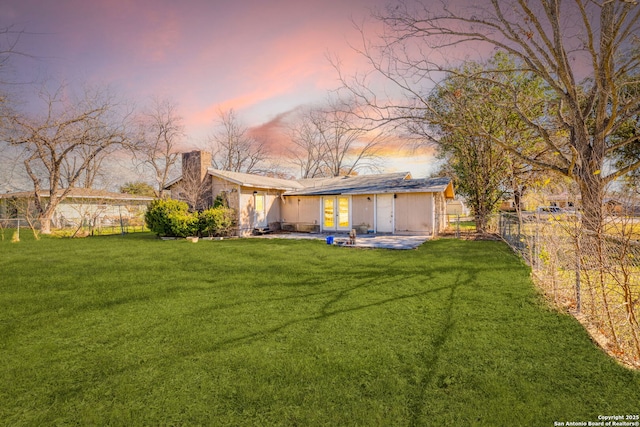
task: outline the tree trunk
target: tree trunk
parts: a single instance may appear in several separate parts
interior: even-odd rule
[[[582,222],[583,228],[597,236],[601,236],[604,217],[603,219],[603,208],[602,204],[603,200],[602,191],[602,182],[597,183],[594,178],[586,180],[579,177],[578,182],[580,187],[582,203]]]
[[[581,195],[582,213],[582,226],[588,231],[593,233],[597,236],[601,235],[604,217],[603,206],[605,183],[602,171],[604,160],[604,141],[595,137],[591,139],[591,143],[582,143],[583,149],[580,157],[581,161],[579,165],[575,170],[575,179],[579,186]],[[588,140],[588,135],[582,137]]]
[[[44,209],[40,211],[38,218],[40,223],[40,233],[46,235],[51,234],[51,224],[52,218],[54,214],[58,204],[58,198],[52,196],[48,204]]]
[[[46,212],[39,216],[40,226],[40,233],[43,234],[47,235],[51,234],[51,221],[52,213],[46,213]]]

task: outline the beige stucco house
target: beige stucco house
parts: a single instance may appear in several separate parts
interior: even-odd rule
[[[298,180],[281,179],[208,168],[206,162],[210,157],[188,153],[189,159],[200,158],[200,171],[194,171],[194,161],[182,162],[190,167],[182,173],[201,177],[204,183],[201,187],[210,195],[201,199],[213,200],[220,195],[238,213],[238,234],[244,235],[267,230],[282,230],[330,233],[350,231],[355,228],[360,233],[400,233],[436,235],[447,226],[446,201],[455,197],[452,184],[449,178],[413,179],[409,172]],[[181,182],[185,179],[181,177],[167,185],[172,192],[172,197],[181,198]]]

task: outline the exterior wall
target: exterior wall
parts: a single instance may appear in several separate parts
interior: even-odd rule
[[[122,202],[122,204],[101,203],[99,202],[86,200],[86,201],[74,199],[70,201],[64,201],[59,204],[52,219],[52,225],[55,227],[78,226],[82,224],[100,224],[119,223],[121,217],[124,219],[131,219],[136,218],[141,219],[146,211],[146,203],[140,204],[133,204],[130,202]]]
[[[74,198],[66,198],[58,204],[51,220],[51,224],[54,228],[77,227],[83,225],[102,225],[119,224],[121,219],[129,222],[136,221],[142,223],[144,222],[143,216],[147,208],[148,201],[122,201]],[[12,218],[24,220],[28,215],[24,210],[29,209],[29,217],[32,221],[37,215],[35,211],[35,204],[32,198],[21,198],[13,201],[4,199],[0,201],[0,218]]]
[[[351,227],[355,228],[362,225],[366,226],[367,230],[373,229],[374,225],[375,206],[374,203],[375,195],[359,195],[352,197],[351,209],[352,209],[351,215],[352,221]]]
[[[443,231],[448,227],[449,223],[448,224],[449,218],[447,214],[447,205],[446,200],[443,194],[434,194],[435,210],[435,223],[434,234],[437,234]]]
[[[318,231],[320,225],[321,197],[317,196],[306,197],[300,196],[284,196],[281,205],[281,221],[295,231],[299,230],[310,231]]]
[[[227,181],[212,177],[212,192],[214,199],[220,192],[224,194],[230,206],[238,211],[238,234],[243,235],[250,234],[257,226],[256,220],[254,191],[265,196],[265,210],[266,220],[270,229],[279,229],[281,224],[286,230],[301,231],[319,231],[322,219],[322,196],[288,196],[280,197],[281,191],[238,186]],[[427,193],[398,193],[394,201],[395,232],[436,234],[445,229],[447,225],[445,197],[441,194]],[[373,229],[375,218],[375,195],[358,195],[351,197],[351,229],[364,224],[369,229]]]
[[[432,193],[398,193],[395,202],[395,228],[396,232],[414,232],[427,233],[431,234],[434,230],[435,209],[434,202],[434,198]]]
[[[223,180],[216,177],[211,177],[211,189],[212,199],[215,200],[218,195],[222,195],[228,204],[229,207],[238,211],[240,210],[240,200],[239,196],[240,186],[229,182],[230,181]]]
[[[247,235],[252,233],[254,229],[260,226],[256,220],[256,209],[254,192],[265,196],[265,217],[266,225],[269,229],[276,230],[280,228],[281,218],[281,203],[280,196],[281,192],[276,190],[266,190],[250,187],[241,187],[239,197],[238,222],[238,233],[241,235]]]
[[[241,192],[239,196],[240,208],[238,212],[238,231],[239,235],[246,235],[250,234],[255,227],[254,219],[255,209],[254,204],[253,195],[246,192]]]
[[[395,231],[408,233],[415,232],[431,234],[436,234],[446,228],[446,203],[443,195],[430,193],[398,193],[394,201],[395,206],[394,211]],[[321,221],[321,196],[285,196],[281,209],[283,223],[293,225],[318,225],[314,230],[319,230]],[[368,229],[373,229],[375,212],[373,195],[352,196],[351,209],[351,227],[356,228],[362,224],[368,225]]]

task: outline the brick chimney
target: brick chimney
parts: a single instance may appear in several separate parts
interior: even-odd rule
[[[207,174],[207,169],[211,166],[212,156],[210,152],[196,150],[182,154],[182,171],[183,179],[191,178],[193,181],[202,182]]]

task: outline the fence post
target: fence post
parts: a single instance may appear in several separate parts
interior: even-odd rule
[[[576,294],[576,307],[577,313],[581,313],[581,253],[580,236],[578,233],[576,236],[576,276],[575,280]]]
[[[532,252],[532,258],[533,256],[532,264],[534,264],[536,269],[539,270],[542,268],[540,256],[540,224],[536,215],[534,218],[535,229],[534,240],[534,245],[533,243],[534,248]]]

